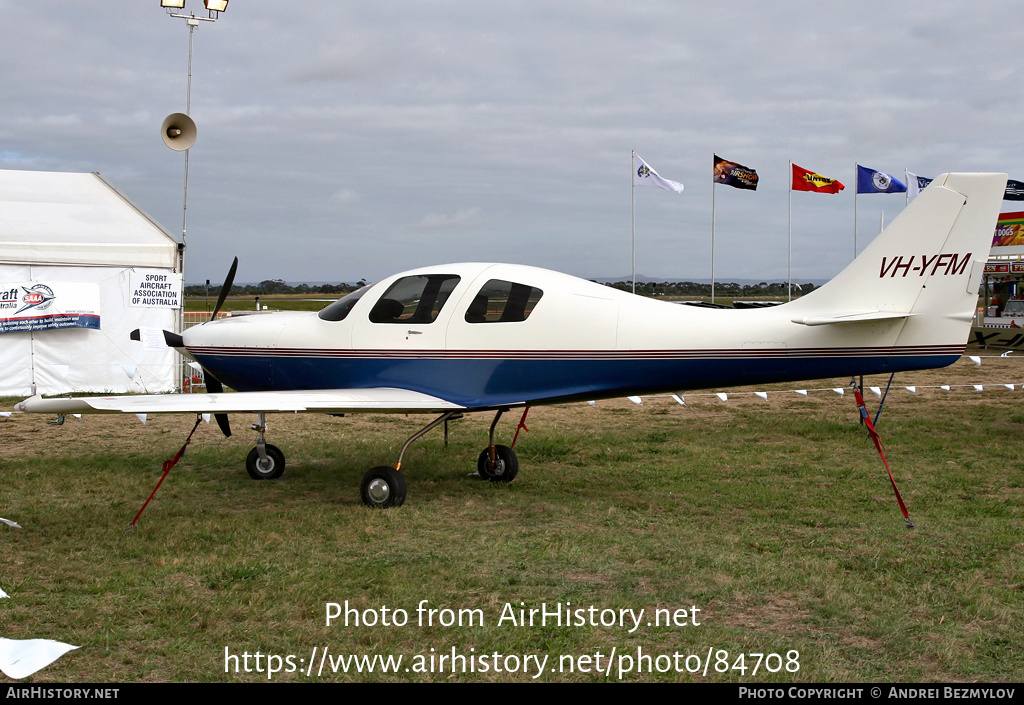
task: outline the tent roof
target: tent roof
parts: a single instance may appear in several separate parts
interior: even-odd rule
[[[97,173],[80,173],[0,170],[0,262],[5,263],[176,268],[178,243],[169,233],[110,185]]]

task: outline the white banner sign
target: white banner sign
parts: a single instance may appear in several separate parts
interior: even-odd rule
[[[100,293],[98,284],[38,281],[34,282],[0,283],[0,333],[49,330],[76,327],[100,329]]]
[[[149,308],[153,307],[166,308],[181,308],[182,302],[183,276],[179,273],[156,270],[134,270],[129,274],[130,291],[129,306],[134,307]]]

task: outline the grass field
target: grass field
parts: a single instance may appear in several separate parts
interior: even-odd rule
[[[123,533],[193,424],[189,417],[91,416],[48,427],[45,418],[21,414],[0,420],[0,516],[19,521],[22,530],[0,525],[0,585],[12,598],[0,600],[0,637],[50,638],[81,646],[26,681],[267,681],[267,663],[279,665],[274,681],[531,681],[544,657],[540,681],[664,681],[819,682],[1022,681],[1024,638],[1024,360],[987,357],[980,367],[965,359],[948,369],[898,376],[879,424],[890,463],[917,528],[906,530],[882,464],[858,419],[852,396],[826,391],[849,379],[769,386],[768,402],[755,396],[686,396],[686,407],[666,398],[647,398],[641,407],[624,400],[532,409],[517,446],[521,474],[511,485],[492,485],[471,476],[491,418],[475,415],[454,423],[448,448],[437,430],[412,447],[403,466],[410,488],[405,507],[379,512],[360,505],[358,484],[365,469],[393,461],[402,442],[426,417],[281,415],[269,416],[269,439],[288,455],[288,469],[280,482],[249,481],[242,463],[255,438],[239,415],[230,440],[205,423],[131,535]],[[542,603],[588,609],[645,611],[640,626],[498,623],[510,608],[540,608]],[[317,676],[323,648],[333,657],[381,654],[404,658],[397,673],[332,673],[330,659]],[[325,625],[326,604],[347,602],[365,617],[409,619],[406,625]],[[421,600],[437,611],[432,626],[418,623]],[[499,430],[508,444],[518,415],[506,415]],[[945,391],[924,385],[988,384]],[[679,623],[648,627],[655,614]],[[463,612],[464,626],[438,624]]]
[[[322,294],[266,295],[260,297],[260,307],[266,306],[268,310],[317,311],[323,308],[329,303],[341,297],[342,295]],[[222,310],[226,312],[233,311],[249,312],[255,310],[255,298],[251,296],[245,297],[227,297]],[[188,297],[185,303],[185,310],[192,313],[211,312],[216,303],[216,296],[208,300],[204,298]]]

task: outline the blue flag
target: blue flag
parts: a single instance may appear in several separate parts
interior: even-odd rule
[[[907,186],[889,174],[858,165],[857,193],[902,193],[907,191]]]

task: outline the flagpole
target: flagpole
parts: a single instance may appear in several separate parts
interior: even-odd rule
[[[713,180],[712,193],[713,197],[712,218],[712,229],[711,252],[711,303],[714,303],[715,299],[715,201],[716,185]]]
[[[635,179],[632,175],[635,165],[635,151],[631,151],[631,164],[630,168],[631,174],[631,231],[632,253],[632,293],[635,294],[635,288],[636,280],[635,273],[636,269],[635,260]]]
[[[857,200],[859,192],[859,180],[858,182],[859,174],[858,165],[855,163],[854,180],[855,188],[854,211],[854,249],[853,258],[856,259],[857,255]]]
[[[790,177],[789,200],[789,224],[788,247],[788,266],[787,270],[788,278],[788,301],[792,301],[792,204],[793,182],[793,163],[790,159]]]

